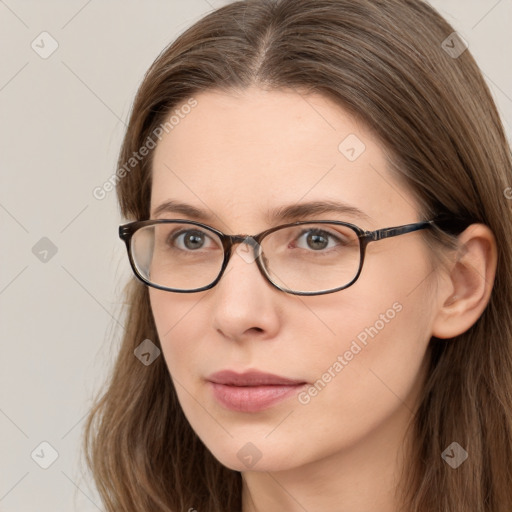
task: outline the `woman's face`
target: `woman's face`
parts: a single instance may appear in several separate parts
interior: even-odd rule
[[[296,296],[279,291],[263,278],[255,262],[236,246],[222,280],[210,290],[197,293],[173,293],[150,288],[150,300],[164,356],[184,412],[193,429],[217,459],[232,469],[277,471],[302,466],[362,445],[376,439],[397,439],[411,418],[424,373],[425,354],[432,330],[436,298],[431,285],[436,276],[419,232],[369,243],[360,279],[344,291],[316,296]],[[151,207],[151,218],[199,220],[228,234],[254,234],[293,220],[345,220],[369,231],[419,221],[417,205],[408,191],[388,172],[383,150],[375,138],[341,108],[320,95],[303,96],[293,92],[271,92],[250,88],[239,94],[208,92],[196,96],[197,104],[159,143],[154,153]],[[318,211],[292,219],[271,215],[286,207],[326,201],[347,204],[364,212]],[[204,218],[169,209],[155,216],[155,209],[169,201],[184,203],[204,212]],[[291,383],[271,377],[252,379],[243,374],[254,371],[281,377]],[[223,371],[238,373],[239,380],[213,374]]]

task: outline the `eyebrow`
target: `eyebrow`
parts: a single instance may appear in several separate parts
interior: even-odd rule
[[[280,206],[268,212],[266,218],[269,223],[285,222],[291,222],[322,214],[333,213],[346,215],[370,222],[375,221],[370,216],[355,206],[340,202],[329,200],[323,200]],[[186,203],[181,202],[174,200],[168,200],[161,204],[155,208],[152,215],[156,217],[164,213],[169,213],[180,214],[206,223],[216,217],[214,214]]]

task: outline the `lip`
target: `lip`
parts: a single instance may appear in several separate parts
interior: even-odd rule
[[[305,381],[290,379],[276,375],[255,370],[248,371],[243,373],[239,373],[229,370],[223,370],[210,375],[206,380],[219,384],[235,386],[255,386],[278,385],[289,386],[291,385],[304,384]]]
[[[307,384],[305,381],[297,380],[255,370],[239,373],[229,370],[224,370],[211,375],[206,379],[216,400],[222,405],[228,409],[240,412],[257,412],[268,408],[297,393],[300,388]]]

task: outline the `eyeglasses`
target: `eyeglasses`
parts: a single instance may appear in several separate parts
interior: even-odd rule
[[[432,227],[453,224],[454,219],[438,219],[369,231],[349,223],[338,221],[302,221],[277,226],[253,236],[241,235],[227,235],[212,227],[195,221],[159,219],[132,222],[119,227],[119,235],[126,245],[131,266],[136,276],[143,282],[152,287],[172,292],[187,293],[198,292],[210,289],[219,282],[233,253],[234,244],[241,244],[236,251],[248,264],[255,261],[262,275],[276,288],[287,293],[298,295],[318,295],[336,292],[349,287],[356,281],[361,273],[367,245],[372,242]]]

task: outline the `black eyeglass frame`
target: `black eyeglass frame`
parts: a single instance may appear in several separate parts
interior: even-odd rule
[[[226,269],[232,254],[233,245],[245,242],[253,247],[255,260],[262,275],[270,284],[281,291],[295,295],[308,296],[320,295],[337,292],[347,288],[355,283],[361,274],[366,252],[366,248],[369,243],[436,226],[441,229],[456,234],[460,233],[469,223],[462,219],[450,218],[440,218],[370,231],[365,230],[353,224],[341,221],[321,220],[311,220],[294,222],[273,227],[256,235],[228,235],[208,225],[199,222],[186,219],[154,219],[132,222],[119,226],[119,238],[125,242],[131,267],[137,278],[147,285],[160,290],[181,293],[195,293],[213,288],[220,280]],[[273,281],[266,270],[262,260],[261,242],[266,236],[280,229],[306,224],[327,224],[344,226],[353,230],[359,239],[360,255],[359,268],[354,278],[346,285],[332,289],[315,292],[301,292],[284,288]],[[131,240],[136,231],[146,226],[171,223],[188,224],[198,226],[217,235],[222,242],[224,253],[223,261],[220,272],[213,282],[203,287],[189,290],[176,289],[162,286],[147,280],[139,271],[134,260],[131,247]]]

